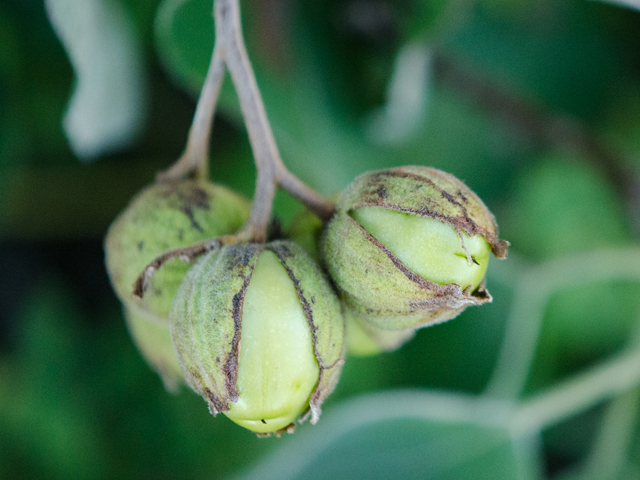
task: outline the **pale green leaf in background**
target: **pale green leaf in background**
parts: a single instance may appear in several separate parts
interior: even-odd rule
[[[540,473],[535,465],[538,453],[537,435],[515,438],[505,426],[511,410],[511,403],[446,393],[399,390],[393,392],[372,394],[346,402],[324,415],[321,423],[313,429],[303,429],[277,451],[255,466],[242,480],[293,479],[371,480],[396,478],[403,479],[475,480],[480,479],[531,480],[540,478]]]
[[[388,99],[385,105],[373,111],[369,119],[368,130],[369,137],[374,143],[391,144],[401,143],[418,132],[423,125],[426,115],[431,84],[431,75],[433,55],[428,46],[422,42],[405,44],[401,49],[395,61],[394,73],[388,88]]]
[[[91,160],[102,155],[121,149],[134,141],[144,121],[146,111],[145,88],[141,47],[123,8],[119,3],[109,0],[46,0],[45,5],[50,20],[70,59],[76,75],[76,84],[63,121],[63,126],[73,152],[82,160]]]
[[[638,10],[640,10],[640,0],[600,0],[608,3],[615,4],[621,6]]]

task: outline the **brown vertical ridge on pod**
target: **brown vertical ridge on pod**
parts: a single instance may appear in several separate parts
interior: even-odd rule
[[[459,233],[464,230],[470,237],[480,233],[491,246],[493,254],[498,258],[505,258],[509,242],[498,239],[497,224],[494,216],[490,213],[493,229],[479,225],[467,208],[475,203],[484,205],[479,197],[462,182],[446,172],[426,167],[413,167],[412,166],[371,172],[355,179],[365,182],[364,196],[354,203],[350,203],[347,207],[348,212],[361,207],[379,207],[434,219],[450,225]],[[391,178],[400,178],[412,180],[418,182],[415,187],[417,193],[423,186],[432,189],[446,202],[457,209],[459,214],[455,216],[447,215],[442,212],[442,205],[438,205],[434,210],[427,205],[434,202],[429,198],[423,198],[424,204],[419,208],[400,205],[394,202],[389,193],[389,183]],[[424,169],[429,174],[445,182],[461,184],[455,191],[448,191],[439,185],[432,179],[419,173],[404,170],[414,168]]]
[[[229,411],[229,407],[228,403],[225,403],[210,390],[207,388],[203,388],[203,396],[206,398],[210,413],[214,416],[221,412]]]
[[[301,280],[297,278],[292,267],[289,263],[295,256],[286,243],[277,241],[268,245],[267,249],[273,251],[285,269],[293,284],[300,302],[311,332],[314,355],[319,367],[319,374],[316,386],[309,399],[309,409],[300,416],[300,421],[304,421],[311,414],[311,423],[315,424],[318,420],[321,413],[321,405],[324,400],[333,389],[338,378],[332,369],[341,367],[344,362],[343,358],[346,350],[346,343],[342,340],[340,353],[331,363],[327,363],[323,357],[319,337],[318,325],[314,316],[314,308],[319,308],[316,301],[311,296],[311,303],[307,298],[310,294],[304,291],[301,285]],[[308,256],[299,246],[301,256]],[[308,257],[308,261],[312,266],[314,261]],[[337,313],[342,320],[342,314],[338,309]],[[304,261],[304,258],[299,258],[295,261]],[[323,276],[318,269],[317,274]],[[316,295],[321,292],[315,292]]]
[[[245,296],[251,280],[257,261],[252,265],[248,275],[241,273],[239,274],[244,280],[242,287],[233,297],[232,302],[233,305],[232,316],[234,323],[234,334],[231,343],[231,349],[223,369],[225,376],[225,386],[231,402],[237,402],[239,397],[239,393],[237,385],[238,371],[238,364],[241,345],[241,334],[243,307]],[[260,244],[241,245],[242,248],[233,248],[231,254],[236,255],[240,268],[248,266],[252,258],[261,254],[265,247]]]
[[[205,386],[202,373],[206,375],[203,367],[203,371],[193,368],[188,368],[189,373],[186,378],[190,386],[204,397],[207,403],[209,411],[213,416],[229,410],[228,402],[221,398],[211,389]],[[201,276],[201,271],[204,267],[208,256],[216,255],[214,264],[219,264],[223,258],[218,251],[211,252],[197,262],[189,271],[182,283],[188,287],[186,298],[191,298],[194,294],[195,290],[204,286],[191,280],[197,278]],[[188,302],[187,307],[187,315],[188,321],[184,323],[189,325],[191,333],[194,333],[196,314],[193,312],[194,304]],[[202,366],[203,360],[199,350],[196,349],[190,353],[193,357],[197,356],[198,364]],[[174,342],[174,349],[177,353],[182,364],[186,365],[183,356],[182,349],[176,347]],[[214,379],[207,375],[212,383],[217,387],[217,383]]]
[[[293,284],[301,304],[311,332],[313,345],[314,355],[320,368],[320,375],[322,375],[322,371],[325,367],[317,347],[317,328],[314,322],[312,309],[303,292],[300,286],[300,282],[295,276],[292,270],[287,263],[287,258],[293,257],[293,255],[287,247],[287,246],[281,243],[276,244],[271,244],[266,248],[275,254],[286,271]]]
[[[351,217],[348,218],[362,231],[365,238],[386,254],[386,255],[393,263],[408,279],[416,284],[421,288],[430,290],[434,292],[434,297],[424,301],[420,308],[425,308],[448,305],[448,302],[443,302],[442,299],[453,300],[467,300],[471,303],[485,303],[488,295],[484,288],[483,283],[472,293],[469,288],[463,290],[460,286],[454,283],[444,284],[443,285],[432,282],[422,277],[411,270],[385,246],[381,243]]]
[[[244,282],[241,290],[234,295],[233,300],[234,335],[231,344],[231,350],[224,367],[224,371],[226,378],[225,386],[232,402],[237,402],[239,395],[237,384],[239,351],[241,336],[241,330],[243,306],[244,299],[253,272],[253,268],[250,275],[244,277]]]
[[[318,383],[309,400],[311,418],[310,422],[314,424],[318,422],[321,412],[320,406],[324,400],[334,387],[337,382],[337,377],[333,382],[333,386],[330,387],[329,391],[324,390],[320,387],[325,384],[325,372],[337,367],[341,368],[344,363],[344,358],[346,353],[347,343],[343,342],[340,356],[336,359],[334,363],[330,365],[320,369]],[[302,415],[304,420],[308,416],[308,412]]]

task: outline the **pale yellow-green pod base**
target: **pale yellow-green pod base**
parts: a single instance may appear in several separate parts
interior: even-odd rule
[[[355,356],[370,356],[378,354],[384,351],[363,328],[360,323],[351,316],[346,316],[347,354]]]
[[[371,356],[395,350],[399,348],[415,336],[415,330],[411,328],[403,330],[386,330],[376,327],[365,314],[364,318],[359,318],[347,308],[345,312],[347,341],[347,354],[350,356]]]
[[[260,254],[244,299],[237,383],[239,394],[237,402],[229,404],[230,410],[224,413],[234,422],[257,433],[265,433],[284,429],[309,407],[309,399],[318,381],[319,369],[314,353],[310,329],[294,286],[285,269],[273,252],[266,250]]]
[[[488,242],[479,234],[469,237],[464,231],[459,235],[453,227],[435,219],[408,214],[379,207],[362,207],[351,212],[351,216],[375,238],[386,247],[410,269],[425,279],[443,285],[449,283],[458,284],[463,290],[469,286],[474,290],[483,279],[488,266],[491,248]],[[471,261],[467,256],[468,251]]]
[[[157,372],[163,381],[166,389],[174,393],[184,381],[182,373],[182,369],[174,350],[169,328],[169,319],[154,315],[132,304],[125,304],[124,311],[127,326],[132,337],[140,352],[151,368]]]

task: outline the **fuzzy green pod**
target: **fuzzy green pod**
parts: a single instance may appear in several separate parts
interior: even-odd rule
[[[388,330],[382,329],[362,320],[355,315],[346,307],[344,312],[346,324],[347,344],[347,355],[360,356],[369,356],[379,354],[383,352],[396,350],[410,340],[415,336],[415,330],[412,328],[401,330]]]
[[[178,384],[183,382],[181,369],[172,346],[169,328],[169,312],[172,300],[190,265],[176,258],[168,261],[151,279],[143,300],[132,296],[134,282],[145,266],[168,249],[186,246],[201,240],[235,232],[243,225],[249,215],[250,205],[247,200],[225,187],[205,181],[188,180],[175,182],[154,184],[141,191],[111,225],[105,239],[105,261],[110,280],[119,299],[123,302],[125,315],[131,336],[149,365],[158,372],[169,390],[175,390]]]
[[[229,245],[206,255],[189,270],[175,298],[171,312],[171,335],[186,379],[190,386],[206,400],[213,415],[222,412],[235,422],[259,434],[292,430],[294,421],[311,415],[311,423],[319,419],[321,404],[337,383],[344,357],[344,322],[337,297],[318,268],[302,248],[293,242],[276,241],[268,244],[239,244]]]
[[[152,369],[156,371],[163,381],[166,389],[174,393],[183,382],[181,366],[174,351],[169,330],[168,318],[156,316],[146,311],[139,309],[133,304],[124,305],[124,314],[129,332],[137,347]]]
[[[189,245],[208,238],[234,233],[244,224],[249,215],[250,205],[248,201],[224,186],[214,184],[207,181],[188,180],[184,181],[152,184],[140,192],[110,226],[105,241],[105,261],[110,280],[117,295],[123,303],[135,302],[139,308],[161,316],[168,316],[172,299],[190,265],[177,258],[169,260],[151,279],[142,300],[132,297],[133,284],[146,265],[167,250]]]
[[[505,258],[508,242],[499,239],[495,218],[479,198],[463,183],[452,175],[429,167],[410,166],[364,173],[345,189],[340,197],[335,215],[326,228],[321,244],[324,261],[347,306],[363,321],[385,330],[399,330],[427,326],[454,318],[468,306],[491,302],[491,296],[484,287],[484,276],[491,252],[498,258]]]

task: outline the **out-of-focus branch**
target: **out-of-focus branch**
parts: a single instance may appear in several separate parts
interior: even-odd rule
[[[208,179],[209,145],[214,113],[216,108],[217,102],[224,78],[225,66],[220,45],[216,43],[208,70],[196,108],[194,118],[188,136],[186,148],[181,157],[167,170],[159,173],[157,177],[159,181],[170,181],[177,180],[186,173],[190,173],[201,179]]]
[[[475,104],[491,113],[498,119],[521,133],[537,145],[575,152],[595,165],[614,186],[625,202],[636,234],[640,235],[640,179],[637,174],[626,167],[624,157],[613,147],[600,138],[598,134],[576,119],[551,111],[515,95],[511,95],[501,87],[442,56],[435,57],[434,74],[437,81],[452,89]]]

